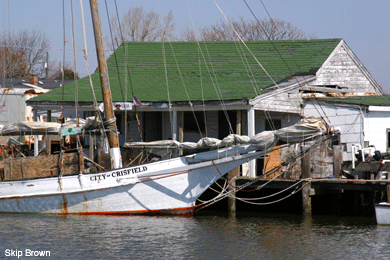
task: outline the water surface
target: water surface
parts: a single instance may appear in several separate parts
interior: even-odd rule
[[[5,258],[10,249],[25,252],[26,248],[35,251],[50,251],[50,257],[35,257],[37,259],[203,259],[390,259],[390,226],[377,226],[374,219],[366,217],[320,217],[304,218],[298,215],[270,214],[261,213],[251,214],[240,213],[234,218],[219,214],[203,214],[190,217],[112,216],[65,216],[26,214],[0,214],[0,258]],[[23,255],[20,259],[35,259]],[[14,255],[7,259],[17,259]]]

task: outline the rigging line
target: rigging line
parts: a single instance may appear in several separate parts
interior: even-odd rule
[[[82,21],[82,27],[84,43],[84,48],[83,50],[84,54],[84,58],[86,62],[86,65],[88,73],[90,83],[93,99],[94,106],[95,110],[98,110],[98,105],[94,89],[91,75],[90,70],[88,59],[88,53],[86,37],[85,25],[83,7],[82,0],[80,0],[81,17]]]
[[[206,51],[210,64],[210,66],[212,70],[212,76],[213,74],[215,79],[216,85],[216,91],[218,96],[218,92],[219,93],[221,105],[222,105],[223,111],[227,120],[229,127],[229,131],[230,133],[234,133],[229,117],[227,111],[226,105],[222,96],[221,89],[218,81],[217,74],[215,71],[211,58],[208,48],[206,43],[204,42],[205,47]]]
[[[75,92],[75,109],[76,113],[77,127],[79,124],[78,105],[78,81],[76,78],[76,71],[77,73],[76,64],[75,49],[75,45],[74,29],[73,10],[72,0],[70,0],[71,21],[71,25],[72,41],[73,60],[74,74]]]
[[[294,190],[293,192],[286,196],[280,199],[274,201],[262,203],[250,202],[252,201],[245,200],[241,198],[235,197],[237,199],[246,203],[256,205],[267,205],[276,203],[284,200],[297,193],[305,187],[311,183],[310,179],[308,182],[303,185],[298,189]]]
[[[165,76],[167,91],[167,95],[169,106],[169,116],[170,120],[171,136],[173,140],[176,140],[176,133],[174,133],[173,118],[172,105],[170,97],[168,78],[167,68],[165,52],[165,41],[163,38],[161,44],[162,49],[163,59],[164,66]]]
[[[221,90],[219,85],[217,77],[217,73],[215,71],[211,58],[211,56],[207,47],[207,46],[206,42],[203,42],[208,57],[208,61],[205,59],[203,51],[200,48],[203,59],[210,76],[210,80],[211,79],[213,83],[214,89],[219,100],[221,104],[222,108],[223,111],[227,120],[229,127],[230,134],[234,132],[231,125],[228,115],[226,106],[222,96]],[[211,71],[210,70],[209,65],[208,67],[207,63],[210,63]],[[213,77],[215,79],[215,83],[213,79]]]
[[[279,51],[276,47],[266,29],[262,26],[260,22],[257,18],[252,10],[247,3],[246,0],[243,0],[246,5],[254,17],[260,27],[261,28],[268,39],[268,40],[276,51],[288,69],[292,75],[296,80],[299,85],[301,85],[297,78],[294,74],[292,70],[283,57]],[[289,48],[286,49],[289,51],[290,55],[295,62],[294,58],[289,49]],[[273,20],[270,16],[271,23],[273,23]],[[284,40],[283,41],[284,43],[286,47],[287,47],[287,46]],[[265,7],[263,3],[264,9]],[[278,88],[279,88],[278,84],[277,87]],[[297,64],[295,61],[296,64],[297,66]],[[297,67],[299,68],[298,65]],[[261,1],[263,0],[259,0]],[[289,96],[288,97],[289,99]]]
[[[127,108],[126,104],[127,96],[125,101],[125,99],[122,83],[119,71],[118,61],[116,52],[114,51],[113,55],[114,57],[116,68],[117,75],[118,77],[119,85],[122,97],[122,100],[125,105],[125,114],[127,114]],[[113,49],[115,46],[114,39],[113,37],[110,19],[110,16],[108,10],[107,1],[105,0],[105,4],[107,16],[108,23],[109,27],[110,35],[112,43]],[[125,131],[125,141],[127,138],[127,131]],[[127,123],[124,124],[127,125]],[[118,47],[119,49],[119,46]]]
[[[203,115],[204,119],[205,131],[206,136],[208,136],[207,118],[206,113],[206,109],[204,95],[204,90],[202,73],[201,64],[201,59],[198,60],[200,80],[201,92],[203,108]],[[197,42],[198,58],[201,51],[198,41],[198,37],[195,28],[194,21],[191,10],[189,6],[188,0],[186,0],[187,6],[191,21],[192,25],[193,32],[195,36],[195,38]],[[193,3],[192,1],[192,5],[194,5]],[[195,14],[196,16],[196,11]]]
[[[119,70],[118,61],[116,52],[113,53],[115,61],[116,69],[117,74],[120,88],[122,96],[123,103],[124,101],[124,97],[122,84],[120,75]],[[110,16],[108,10],[107,1],[105,0],[106,11],[110,34],[111,39],[113,48],[115,47],[115,44],[112,32],[112,29],[110,20]],[[126,107],[125,105],[125,109],[126,111]],[[118,46],[117,46],[118,48],[120,47]]]
[[[263,7],[267,14],[270,19],[270,20],[273,25],[273,20],[270,14],[263,1],[264,0],[260,0],[261,4],[262,2]],[[289,48],[286,48],[288,51],[291,57],[298,69],[300,69],[300,67],[296,61]],[[252,14],[260,26],[261,26],[260,23],[254,13],[251,11]],[[304,74],[303,77],[305,84],[307,84],[306,79]],[[282,39],[282,40],[286,47],[287,47],[287,45],[284,39]],[[296,77],[295,78],[299,85],[301,85]],[[250,8],[246,2],[245,2],[249,9],[251,9]],[[270,37],[266,36],[270,39],[268,40],[271,40]],[[274,28],[278,29],[277,27]]]
[[[227,110],[224,102],[222,96],[221,92],[216,75],[216,74],[213,67],[210,55],[208,51],[207,45],[205,41],[203,41],[209,60],[213,73],[211,73],[201,47],[200,46],[197,34],[195,32],[195,28],[193,20],[189,6],[187,0],[187,7],[188,7],[195,35],[195,38],[198,46],[198,50],[199,50],[201,54],[206,67],[209,74],[218,99],[220,101],[224,114],[229,126],[229,131],[230,133],[234,133],[234,132],[231,125],[230,120],[226,111]],[[213,79],[212,75],[215,75]],[[214,80],[215,77],[215,83]]]
[[[200,208],[200,209],[211,205],[226,197],[239,191],[253,184],[262,178],[259,177],[254,180],[235,188],[234,190],[229,191],[222,196],[221,197],[212,199],[205,202],[204,204],[208,204],[201,207]],[[308,152],[315,147],[316,147],[321,143],[330,138],[326,138],[323,140],[318,140],[312,145],[308,148],[303,151],[299,156],[296,156],[290,159],[290,161],[296,160],[298,158],[303,156]],[[282,173],[268,181],[264,184],[260,186],[253,190],[259,190],[282,174]],[[268,174],[269,174],[275,171],[276,169],[281,167],[281,165],[278,167],[276,167],[271,170]],[[302,187],[296,192],[300,191],[303,187]],[[292,195],[291,193],[290,196]]]
[[[272,130],[277,130],[274,124],[274,120],[273,120],[271,115],[269,111],[268,110],[264,110],[264,113],[267,120],[270,125]]]
[[[176,56],[174,52],[173,47],[171,43],[172,42],[169,42],[172,52],[176,65],[178,71],[183,85],[183,87],[187,96],[188,101],[192,111],[196,124],[198,128],[198,130],[200,134],[201,138],[203,138],[203,134],[200,128],[200,126],[194,110],[193,105],[189,96],[189,94],[186,87],[183,76],[182,75],[180,68],[177,61]]]
[[[5,89],[5,85],[6,69],[6,59],[5,55],[6,51],[5,48],[2,48],[3,55],[3,86]],[[3,31],[3,35],[5,35],[6,21],[6,3],[7,2],[3,1],[4,8],[3,9],[3,26],[4,30]],[[10,17],[9,4],[9,0],[8,3],[8,17]],[[9,33],[10,31],[10,19],[8,24],[9,28]],[[9,59],[11,58],[9,57],[8,57]],[[1,94],[4,95],[4,94],[5,93]]]
[[[235,29],[233,25],[229,19],[228,19],[219,6],[216,2],[217,1],[213,0],[217,7],[219,9],[221,13],[227,21],[231,27],[234,32],[242,43],[244,45],[255,60],[257,63],[271,80],[277,88],[281,89],[280,88],[279,86],[270,75],[265,69],[259,61],[248,47],[246,44]],[[289,96],[288,97],[289,99]]]
[[[260,62],[253,53],[248,47],[238,33],[234,28],[234,27],[231,22],[225,15],[219,6],[216,2],[217,1],[213,0],[215,4],[221,13],[228,22],[232,29],[235,33],[244,46],[246,47],[249,52],[255,60],[257,63],[262,69],[274,84],[275,86],[279,87],[279,86],[274,80],[269,73],[268,73]]]
[[[211,189],[209,190],[216,192],[214,193],[218,193],[217,194],[212,200],[218,199],[219,198],[223,196],[224,196],[224,191],[225,193],[228,187],[228,185],[226,185],[226,180],[224,186],[225,187],[221,187],[217,182],[215,184],[219,185],[217,186],[222,190],[220,191],[219,191],[215,189],[210,186],[208,189]],[[203,204],[207,203],[207,201],[202,201],[204,200],[196,199],[199,201]]]
[[[263,110],[264,115],[265,117],[265,121],[268,122],[268,123],[271,128],[271,130],[276,130],[273,123],[271,116],[267,113],[269,111],[267,110]]]
[[[257,84],[256,79],[252,70],[250,66],[249,61],[246,56],[242,47],[242,45],[236,43],[236,41],[234,41],[235,44],[241,59],[244,65],[244,67],[250,80],[255,92],[256,96],[258,96],[260,91],[260,90]],[[240,49],[237,48],[239,47]],[[241,54],[242,51],[242,56]]]
[[[296,162],[300,158],[301,158],[305,155],[310,151],[322,143],[330,139],[331,138],[326,138],[322,140],[316,140],[312,145],[301,152],[297,155],[293,157],[289,158],[290,159],[286,161],[279,165],[280,166],[275,167],[264,174],[263,175],[263,176],[267,176],[274,173],[275,172],[282,168],[282,166],[287,165],[293,162]],[[249,190],[249,192],[256,190],[260,190],[261,189],[269,183],[273,181],[277,178],[283,174],[283,172],[281,172],[270,180],[264,184],[255,188],[256,189]],[[258,181],[259,179],[260,181],[260,176],[258,179],[257,177],[254,181],[250,182],[250,185]],[[249,185],[246,185],[246,187],[249,186]],[[246,184],[242,185],[243,186]],[[241,187],[240,190],[242,189]]]
[[[294,184],[284,189],[273,194],[262,197],[256,198],[242,198],[232,195],[233,196],[238,199],[241,199],[243,201],[250,201],[261,200],[273,197],[282,193],[292,188],[305,181],[307,181],[307,179],[302,179],[300,180]]]
[[[116,15],[118,22],[119,31],[121,39],[121,40],[124,45],[125,50],[127,50],[127,44],[125,44],[125,43],[122,31],[121,23],[119,18],[119,14],[117,5],[116,0],[114,2],[116,11]],[[125,56],[125,65],[127,73],[128,79],[129,79],[129,83],[131,90],[132,98],[134,98],[134,92],[133,85],[132,83],[130,70],[128,64],[128,58],[126,54]],[[137,110],[137,106],[135,105],[134,107],[136,119],[137,121],[138,130],[140,137],[141,141],[143,141],[143,138],[141,130],[141,126]]]
[[[297,77],[294,75],[292,70],[288,65],[287,63],[283,58],[281,54],[274,44],[267,32],[260,23],[256,16],[245,0],[243,0],[246,5],[254,17],[260,27],[264,32],[276,51],[277,51],[282,60],[290,71],[294,78],[300,86],[301,88],[302,86]],[[272,24],[273,22],[273,20],[265,5],[262,0],[260,0],[263,6],[271,21]],[[290,55],[292,58],[292,59],[298,68],[300,68],[297,63],[292,54],[289,48],[286,48],[290,54]],[[320,107],[326,118],[329,123],[328,126],[331,123],[328,117],[323,109],[321,105],[320,106]],[[310,87],[307,83],[306,78],[303,76],[304,81],[306,85]],[[326,121],[318,110],[316,109],[319,115]],[[286,47],[288,47],[284,39],[283,41],[284,43]]]
[[[63,55],[62,59],[63,58],[61,71],[61,75],[62,83],[61,82],[62,90],[62,97],[61,112],[62,118],[61,123],[61,127],[62,127],[65,120],[64,117],[64,89],[65,91],[64,82],[64,72],[65,56],[65,52],[66,40],[65,35],[66,31],[65,22],[65,5],[64,1],[66,0],[62,0],[63,16]]]
[[[82,0],[80,0],[80,8],[82,23],[82,27],[84,43],[84,47],[83,51],[84,55],[84,59],[86,63],[87,70],[91,89],[93,99],[94,109],[97,116],[98,117],[100,122],[100,126],[103,130],[105,137],[106,133],[103,121],[103,118],[101,113],[98,107],[98,104],[93,83],[90,71],[88,56],[87,42],[86,37],[85,23],[83,7]]]
[[[207,119],[206,112],[206,108],[204,94],[204,88],[202,75],[201,60],[202,59],[198,59],[199,62],[198,63],[199,68],[200,82],[202,98],[203,112],[205,128],[205,133],[207,137],[208,135]],[[199,51],[200,53],[199,46],[198,47],[198,58],[199,56]]]

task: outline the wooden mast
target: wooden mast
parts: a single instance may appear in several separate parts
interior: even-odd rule
[[[101,31],[101,25],[99,12],[97,0],[90,0],[91,12],[93,24],[95,40],[98,63],[100,76],[101,85],[106,117],[109,123],[108,128],[109,129],[108,136],[108,142],[109,140],[111,158],[113,159],[113,165],[112,163],[114,169],[122,167],[121,157],[118,139],[118,136],[116,123],[116,119],[113,108],[112,102],[112,98],[109,79],[104,49],[103,39]]]

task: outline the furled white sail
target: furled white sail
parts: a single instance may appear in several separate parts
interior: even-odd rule
[[[166,140],[150,142],[139,142],[127,143],[122,147],[127,148],[172,148],[195,149],[213,149],[226,147],[230,147],[234,145],[247,144],[257,148],[254,150],[265,150],[274,146],[280,140],[289,143],[295,143],[314,139],[315,138],[324,134],[327,130],[325,122],[319,118],[310,117],[303,119],[295,125],[272,131],[264,131],[252,137],[244,136],[235,134],[231,134],[222,140],[215,138],[206,137],[201,139],[197,142],[185,142],[181,143],[174,140]]]
[[[9,124],[5,125],[0,125],[0,135],[4,136],[11,135],[39,135],[43,134],[48,135],[58,135],[61,129],[62,128],[66,128],[79,127],[82,129],[93,129],[98,126],[98,122],[95,117],[91,117],[86,119],[78,119],[79,123],[77,125],[77,119],[72,119],[67,121],[63,124],[54,122],[45,122],[23,121]]]

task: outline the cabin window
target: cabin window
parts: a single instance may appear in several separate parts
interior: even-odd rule
[[[281,119],[265,119],[265,131],[270,131],[274,130],[281,129]]]

